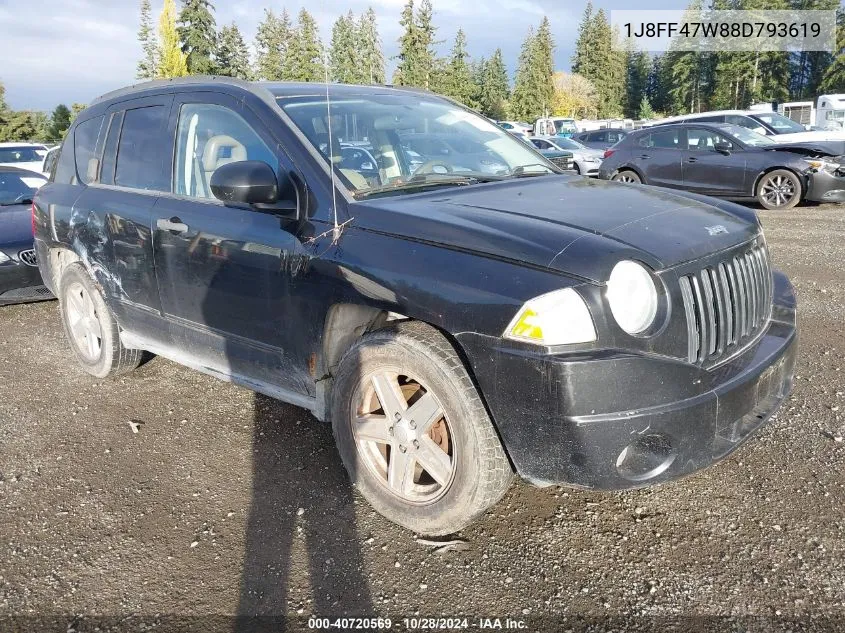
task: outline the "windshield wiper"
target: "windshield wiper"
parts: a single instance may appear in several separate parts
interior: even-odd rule
[[[501,180],[502,176],[486,175],[470,175],[438,177],[429,179],[432,174],[423,174],[410,177],[408,180],[367,190],[359,191],[354,194],[356,199],[361,199],[375,195],[441,186],[465,186],[485,182],[489,182]]]

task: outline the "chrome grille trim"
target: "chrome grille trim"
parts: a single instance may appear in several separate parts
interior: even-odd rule
[[[29,266],[34,267],[38,266],[36,254],[36,251],[32,249],[20,251],[18,255],[21,262]]]
[[[765,245],[754,244],[732,257],[679,278],[679,282],[686,318],[688,339],[687,358],[690,363],[711,366],[729,358],[754,340],[768,321],[772,302],[773,282]]]

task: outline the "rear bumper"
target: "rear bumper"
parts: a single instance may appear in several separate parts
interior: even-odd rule
[[[626,489],[677,479],[714,463],[733,451],[769,418],[791,391],[797,347],[794,298],[787,278],[776,274],[776,304],[769,326],[753,345],[718,368],[707,370],[671,359],[609,350],[587,354],[543,356],[506,348],[500,340],[474,334],[458,336],[472,362],[476,376],[509,455],[521,477],[537,485],[566,484],[593,489]]]
[[[807,185],[808,187],[805,199],[812,201],[823,202],[845,202],[845,178],[837,176],[823,170],[812,173],[808,177]]]

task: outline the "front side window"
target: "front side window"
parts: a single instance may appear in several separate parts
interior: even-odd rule
[[[692,128],[687,130],[687,149],[691,151],[713,151],[717,143],[726,143],[731,146],[733,146],[728,139],[711,130],[700,128]]]
[[[725,125],[724,129],[744,144],[754,146],[769,146],[776,145],[774,141],[767,137],[743,127],[731,125]]]
[[[169,190],[168,174],[164,166],[169,161],[163,156],[160,133],[166,120],[167,110],[164,106],[149,106],[125,111],[119,144],[114,179],[115,185],[144,190],[163,191]]]
[[[76,128],[74,134],[74,143],[76,168],[79,179],[84,184],[88,184],[95,176],[96,170],[89,172],[89,168],[93,169],[90,163],[91,159],[95,158],[98,141],[104,117],[99,116],[80,123]]]
[[[267,162],[275,171],[278,166],[278,160],[274,153],[245,120],[231,109],[220,105],[192,103],[181,106],[177,131],[176,160],[174,167],[174,193],[198,198],[213,199],[210,184],[212,173],[220,167],[233,162],[251,160]]]
[[[329,119],[325,96],[279,98],[279,104],[323,159],[334,168],[341,181],[356,195],[400,192],[414,186],[434,186],[435,181],[444,184],[461,184],[512,177],[558,173],[556,168],[530,147],[488,120],[437,97],[413,94],[383,94],[375,93],[331,99]],[[350,144],[367,151],[376,163],[373,170],[358,169],[343,160],[342,149]]]

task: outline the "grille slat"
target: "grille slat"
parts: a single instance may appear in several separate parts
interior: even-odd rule
[[[738,254],[716,264],[680,278],[680,289],[687,321],[688,347],[688,360],[694,363],[711,365],[718,362],[752,341],[765,325],[769,315],[772,297],[772,279],[765,246],[755,245]]]
[[[29,266],[35,267],[39,264],[37,264],[36,251],[32,249],[20,251],[18,255],[21,262]]]

